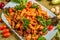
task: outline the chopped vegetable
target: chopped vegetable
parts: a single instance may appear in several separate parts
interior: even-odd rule
[[[43,32],[46,32],[47,30],[47,28],[45,28],[44,27]]]
[[[24,24],[29,25],[30,23],[30,21],[28,19],[24,18],[23,17]]]
[[[31,7],[32,8],[38,9],[38,5],[34,4],[32,4]]]
[[[22,10],[26,8],[27,7],[23,6],[17,5],[16,8],[16,10]]]
[[[48,19],[47,21],[47,25],[50,25],[52,23],[52,19]]]
[[[23,26],[26,31],[28,28],[28,24],[29,26],[30,22],[28,19],[24,18],[23,19],[24,23]]]
[[[42,25],[46,27],[47,25],[46,21],[43,17],[37,16],[37,21],[39,21]]]
[[[27,30],[28,28],[28,26],[24,24],[23,23],[24,30]]]
[[[46,40],[46,38],[42,36],[41,36],[37,39],[40,40]]]
[[[52,30],[53,29],[53,25],[48,25],[48,30]]]
[[[47,26],[51,24],[52,22],[52,20],[51,19],[45,20],[43,17],[37,16],[37,19],[42,25],[46,27]]]

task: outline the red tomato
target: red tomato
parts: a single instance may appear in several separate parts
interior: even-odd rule
[[[10,33],[6,33],[2,35],[5,37],[6,38],[10,36]]]
[[[26,10],[29,11],[29,7],[27,7]]]
[[[2,25],[0,28],[0,30],[6,29],[6,25]]]
[[[9,33],[9,29],[5,29],[4,28],[3,33]]]
[[[30,0],[27,5],[29,7],[31,7],[32,3]]]
[[[52,30],[53,29],[53,25],[48,25],[48,30]]]
[[[9,8],[9,11],[10,13],[14,11],[13,10],[12,8]]]
[[[2,28],[5,29],[6,29],[7,26],[6,25],[2,25]]]
[[[4,28],[0,27],[0,31],[1,30]]]

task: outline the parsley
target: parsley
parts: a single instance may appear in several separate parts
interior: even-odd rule
[[[24,22],[23,26],[26,31],[28,28],[28,24],[29,26],[30,22],[28,19],[24,18],[23,17],[23,22]]]
[[[42,25],[46,27],[47,26],[47,22],[46,21],[43,17],[39,16],[37,16],[37,21],[39,21]]]
[[[27,7],[23,6],[17,5],[16,8],[16,10],[22,10],[26,8]]]
[[[47,26],[51,24],[52,23],[52,19],[45,20],[43,17],[39,16],[37,16],[37,21],[41,23],[42,25],[46,27]]]
[[[32,8],[38,9],[38,5],[34,4],[32,4],[31,7]]]

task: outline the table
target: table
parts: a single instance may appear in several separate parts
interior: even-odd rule
[[[4,38],[0,33],[0,40],[19,40],[19,38],[12,32],[11,31],[11,36],[8,38]],[[43,0],[38,2],[40,3],[44,6],[50,10],[51,8],[56,6],[60,6],[60,5],[49,5],[50,1],[49,3],[47,0]],[[8,3],[4,0],[0,0],[0,2],[4,2],[6,4]],[[57,39],[59,38],[55,39],[55,36],[52,40],[59,40]],[[1,15],[2,11],[0,8],[0,13]],[[2,24],[1,22],[0,25]]]

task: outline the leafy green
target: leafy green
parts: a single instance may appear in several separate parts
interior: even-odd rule
[[[37,39],[40,40],[46,40],[46,38],[42,36],[41,36]]]
[[[44,27],[43,32],[46,32],[47,30],[47,28],[45,28]]]
[[[48,19],[47,21],[47,25],[50,25],[52,23],[52,19]]]
[[[32,8],[38,9],[38,5],[34,4],[32,4],[31,7]]]
[[[23,17],[23,22],[24,22],[23,26],[26,31],[28,28],[28,24],[29,26],[30,22],[28,19],[24,18]]]
[[[42,25],[46,27],[47,25],[46,21],[43,17],[37,16],[37,21],[39,21]]]
[[[23,24],[24,30],[27,30],[28,29],[27,25]]]
[[[51,24],[52,23],[52,19],[46,20],[42,17],[38,16],[37,17],[37,21],[39,21],[42,25],[46,27],[47,26]]]
[[[16,8],[16,10],[22,10],[26,8],[27,7],[18,5],[14,8]]]
[[[10,1],[20,3],[20,5],[26,5],[27,4],[27,0],[12,0]]]
[[[30,21],[28,19],[24,18],[23,17],[24,24],[29,25]]]

